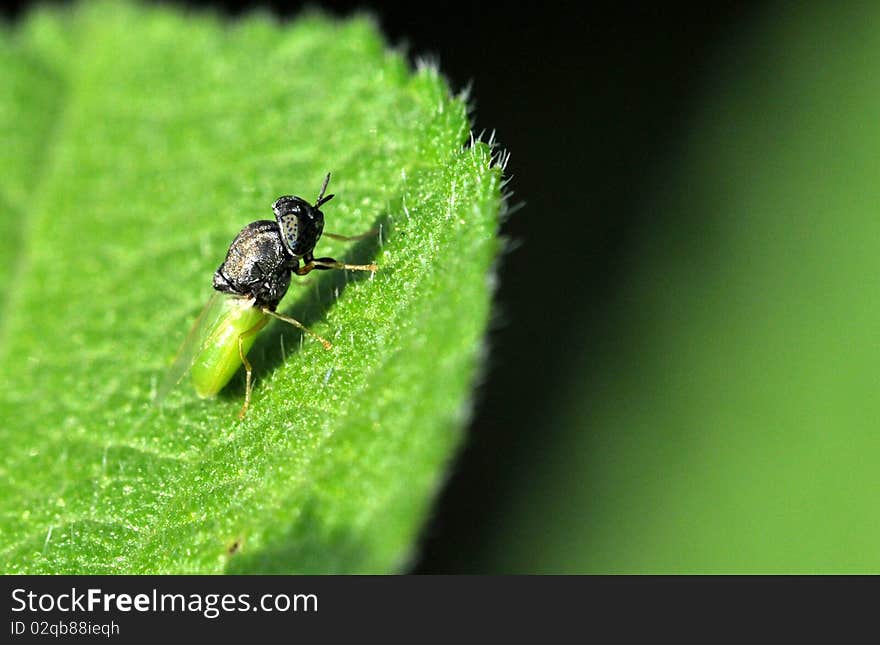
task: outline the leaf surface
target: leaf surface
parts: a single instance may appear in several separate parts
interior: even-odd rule
[[[258,14],[231,23],[208,15],[118,2],[39,11],[0,32],[0,132],[5,143],[0,162],[0,276],[9,287],[0,300],[0,359],[3,377],[0,405],[0,565],[4,572],[102,573],[195,572],[389,572],[405,567],[435,492],[459,443],[490,309],[491,269],[497,253],[502,171],[488,143],[469,144],[468,109],[432,67],[412,71],[399,53],[389,51],[369,17],[338,20],[310,13],[287,25]],[[211,277],[236,232],[251,220],[271,218],[271,202],[282,193],[314,198],[328,170],[336,198],[324,208],[327,231],[351,236],[377,226],[380,235],[351,244],[323,239],[316,251],[351,262],[378,262],[376,276],[330,271],[294,283],[278,311],[297,318],[334,343],[331,352],[277,321],[262,332],[250,354],[257,378],[252,408],[242,423],[236,417],[245,389],[240,375],[215,399],[200,401],[185,383],[158,409],[150,402],[190,325],[211,293]]]

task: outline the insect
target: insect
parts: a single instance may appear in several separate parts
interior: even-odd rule
[[[340,262],[330,257],[314,258],[314,249],[322,235],[344,241],[362,239],[374,233],[373,230],[357,237],[323,233],[324,216],[320,208],[335,196],[325,194],[330,178],[328,172],[314,206],[298,196],[281,196],[272,204],[275,220],[259,220],[246,225],[232,241],[225,258],[213,276],[214,293],[193,325],[164,381],[156,399],[160,402],[190,369],[196,393],[203,398],[214,396],[229,382],[242,364],[246,371],[245,399],[239,414],[241,420],[250,406],[252,390],[252,367],[246,356],[257,335],[273,317],[294,326],[313,337],[329,350],[331,343],[310,330],[297,320],[277,313],[276,308],[288,290],[293,274],[303,276],[314,270],[338,269],[375,272],[379,268],[374,264],[357,265]]]

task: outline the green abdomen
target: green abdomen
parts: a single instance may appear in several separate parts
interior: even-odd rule
[[[217,311],[212,313],[215,323],[196,357],[191,369],[193,384],[198,395],[203,398],[215,395],[226,385],[242,364],[239,351],[239,338],[242,337],[241,351],[246,355],[253,344],[258,332],[268,321],[268,316],[262,311],[252,306],[252,301],[233,298],[220,298]]]

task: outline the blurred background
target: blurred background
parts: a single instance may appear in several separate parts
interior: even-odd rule
[[[323,2],[318,5],[340,15],[362,8],[376,14],[390,42],[435,57],[455,90],[471,84],[477,130],[492,130],[511,153],[512,203],[526,202],[502,227],[513,249],[502,258],[489,361],[476,394],[469,437],[442,492],[413,566],[417,573],[623,572],[634,573],[835,573],[880,571],[880,408],[876,395],[880,360],[880,304],[876,295],[880,241],[880,6],[842,3],[782,4],[721,1],[700,7],[659,3],[546,3],[525,11],[511,6],[437,1],[430,3]],[[186,3],[215,6],[233,16],[254,6],[244,2]],[[294,16],[301,8],[289,3],[259,3],[281,16]],[[27,3],[12,3],[5,14],[15,17]]]

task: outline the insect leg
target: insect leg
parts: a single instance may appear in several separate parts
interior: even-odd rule
[[[313,270],[320,270],[339,269],[365,271],[376,272],[379,267],[374,263],[363,265],[346,264],[329,257],[322,258],[314,258],[295,270],[296,275],[305,275]]]
[[[295,319],[290,317],[284,316],[268,309],[267,307],[261,310],[268,315],[288,323],[296,327],[302,331],[312,336],[322,344],[326,350],[331,349],[332,345],[330,342],[309,329],[304,325]]]
[[[238,336],[238,343],[239,355],[246,372],[246,382],[245,401],[239,413],[239,419],[243,419],[249,407],[251,397],[252,385],[252,367],[245,354],[243,347],[243,343],[245,339],[259,332],[268,322],[268,318],[262,318],[259,322],[249,329]]]
[[[326,232],[321,233],[323,237],[328,237],[335,240],[347,242],[361,240],[374,236],[378,234],[378,228],[373,228],[366,232],[358,235],[351,236],[347,236]]]

